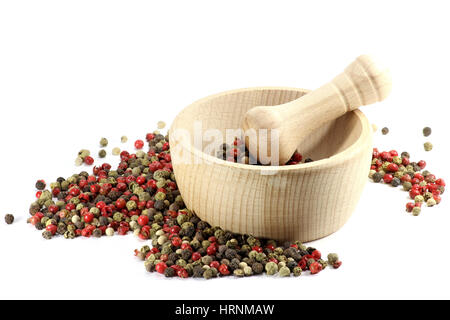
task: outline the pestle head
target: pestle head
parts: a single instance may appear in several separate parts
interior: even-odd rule
[[[392,82],[389,70],[367,55],[361,55],[332,80],[319,88],[297,99],[278,106],[258,106],[248,110],[244,117],[242,125],[245,132],[253,132],[244,139],[250,152],[264,164],[282,165],[287,162],[305,137],[325,123],[335,119],[350,111],[357,109],[361,106],[370,104],[384,100],[391,93]],[[271,159],[268,164],[266,159]]]

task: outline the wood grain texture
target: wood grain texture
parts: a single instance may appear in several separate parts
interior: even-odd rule
[[[289,160],[296,149],[311,132],[325,123],[341,116],[347,112],[354,110],[361,106],[370,104],[384,100],[389,94],[391,90],[391,79],[389,71],[375,62],[373,58],[367,55],[362,55],[354,61],[340,74],[331,81],[306,95],[285,104],[269,106],[257,106],[247,111],[242,125],[245,130],[255,129],[258,134],[260,129],[266,129],[270,132],[275,129],[279,132],[279,158],[275,155],[276,150],[273,150],[273,157],[280,161],[276,164],[284,164]],[[258,135],[258,146],[262,145],[267,147],[271,155],[271,136]],[[259,149],[254,156],[259,158]]]
[[[226,129],[235,129],[240,127],[246,112],[254,106],[276,105],[286,103],[304,95],[309,91],[301,89],[268,87],[235,90],[214,95],[198,101],[187,107],[177,116],[170,130],[170,141],[174,171],[181,194],[188,208],[194,211],[201,219],[230,231],[281,240],[291,240],[310,241],[329,235],[339,229],[350,217],[359,199],[368,175],[371,160],[372,142],[372,129],[366,117],[358,109],[325,124],[309,134],[302,144],[299,152],[317,161],[309,163],[290,166],[257,166],[228,162],[205,153],[193,145],[193,121],[201,121],[203,132],[208,129],[218,129],[224,134]],[[174,133],[179,129],[184,129],[187,133],[184,140]],[[185,162],[189,157],[190,163]]]

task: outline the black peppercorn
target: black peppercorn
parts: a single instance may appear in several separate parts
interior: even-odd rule
[[[8,224],[12,224],[14,221],[14,216],[11,214],[6,214],[5,217],[5,222]]]

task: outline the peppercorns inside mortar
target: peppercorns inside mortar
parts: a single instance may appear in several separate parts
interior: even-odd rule
[[[284,277],[292,274],[297,277],[303,272],[309,270],[311,274],[316,274],[328,266],[339,268],[341,264],[336,254],[330,254],[327,259],[323,259],[320,251],[297,242],[291,243],[278,243],[274,240],[258,239],[250,235],[235,234],[210,225],[206,222],[201,220],[191,211],[186,208],[177,186],[172,167],[168,137],[156,131],[145,136],[149,146],[148,153],[141,150],[144,146],[144,140],[136,140],[135,144],[136,152],[131,154],[126,151],[120,152],[120,163],[114,171],[109,163],[93,167],[92,174],[84,171],[66,178],[61,177],[49,185],[51,190],[45,190],[45,186],[36,193],[37,200],[31,204],[29,223],[39,230],[43,230],[42,236],[47,240],[59,234],[68,239],[79,237],[94,237],[122,235],[132,232],[142,240],[151,240],[150,245],[145,245],[139,250],[135,250],[135,255],[143,261],[147,272],[156,271],[168,277],[202,277],[208,279],[219,276],[233,275],[240,277],[266,273],[270,275],[277,274]],[[83,150],[78,154],[86,159],[91,152]],[[301,161],[301,155],[296,154],[291,161]],[[84,163],[92,164],[93,160]]]

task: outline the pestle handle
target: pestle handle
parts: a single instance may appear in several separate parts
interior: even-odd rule
[[[327,122],[335,119],[361,106],[384,100],[389,94],[391,90],[391,79],[389,71],[378,64],[369,55],[361,55],[354,61],[340,74],[331,81],[317,89],[293,101],[277,106],[254,107],[245,114],[243,125],[244,130],[253,129],[258,133],[258,129],[278,129],[279,139],[279,164],[285,164],[290,158],[302,140],[314,130]],[[270,133],[265,137],[259,137],[258,145],[265,143],[270,156],[271,148]]]

